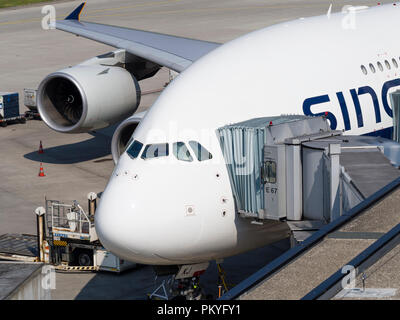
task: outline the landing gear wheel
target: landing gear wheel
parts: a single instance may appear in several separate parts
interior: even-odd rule
[[[0,126],[3,127],[7,127],[7,123],[8,122],[4,121],[0,123]]]

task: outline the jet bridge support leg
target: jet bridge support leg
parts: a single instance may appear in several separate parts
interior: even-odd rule
[[[218,273],[218,298],[219,298],[224,294],[229,291],[230,287],[232,287],[226,281],[226,273],[220,263],[217,263]]]
[[[340,166],[339,159],[341,152],[341,144],[329,144],[328,152],[329,152],[328,166],[329,178],[329,200],[328,204],[329,208],[325,211],[330,213],[329,221],[333,221],[341,216],[341,205],[340,174]]]

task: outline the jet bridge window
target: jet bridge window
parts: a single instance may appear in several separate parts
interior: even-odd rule
[[[137,158],[143,146],[144,145],[140,142],[136,140],[128,147],[127,152],[127,154],[133,159]]]
[[[262,169],[262,176],[264,183],[271,183],[275,184],[276,182],[277,177],[276,174],[276,162],[271,160],[266,160]]]
[[[173,153],[178,160],[183,161],[192,162],[193,160],[193,159],[189,151],[184,142],[177,142],[173,144]]]
[[[163,143],[159,144],[147,144],[141,156],[142,159],[148,159],[160,157],[164,157],[169,155],[169,147],[168,143]]]
[[[192,149],[194,152],[198,161],[203,161],[207,160],[212,159],[212,154],[205,148],[199,143],[195,141],[189,141],[189,144]]]

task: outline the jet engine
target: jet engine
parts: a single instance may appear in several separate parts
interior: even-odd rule
[[[118,126],[113,135],[111,144],[111,148],[113,159],[115,164],[117,164],[118,160],[123,152],[124,152],[135,130],[146,112],[141,112],[125,120]]]
[[[65,133],[73,133],[86,132],[107,127],[132,115],[136,110],[140,101],[140,87],[135,77],[125,69],[117,66],[93,65],[78,65],[74,67],[67,68],[49,75],[40,83],[38,90],[38,110],[44,122],[54,130]]]
[[[161,66],[131,54],[122,49],[94,57],[79,64],[48,75],[39,85],[37,97],[38,105],[38,110],[43,120],[50,128],[63,133],[74,133],[87,132],[107,127],[125,119],[135,112],[140,102],[141,93],[138,81],[152,77],[160,70]]]

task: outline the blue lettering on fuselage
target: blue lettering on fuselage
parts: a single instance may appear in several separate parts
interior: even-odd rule
[[[357,127],[360,128],[364,126],[363,114],[359,98],[362,95],[370,95],[374,109],[375,119],[376,124],[382,122],[381,116],[381,112],[377,95],[373,88],[369,86],[364,86],[357,89],[350,89],[349,91],[352,99],[357,121]],[[310,109],[315,105],[323,103],[330,102],[330,98],[328,94],[323,95],[317,96],[305,99],[303,103],[303,112],[305,115],[314,116],[326,115],[326,116],[330,122],[331,129],[334,130],[337,128],[337,117],[332,112],[326,111],[327,112],[313,113]],[[393,79],[395,80],[390,80],[384,83],[381,90],[381,95],[383,107],[386,113],[389,117],[393,117],[393,113],[388,101],[388,91],[392,88],[400,85],[400,79]],[[342,115],[344,128],[346,131],[351,130],[351,126],[348,108],[344,97],[343,92],[337,92],[336,96],[339,103]]]

